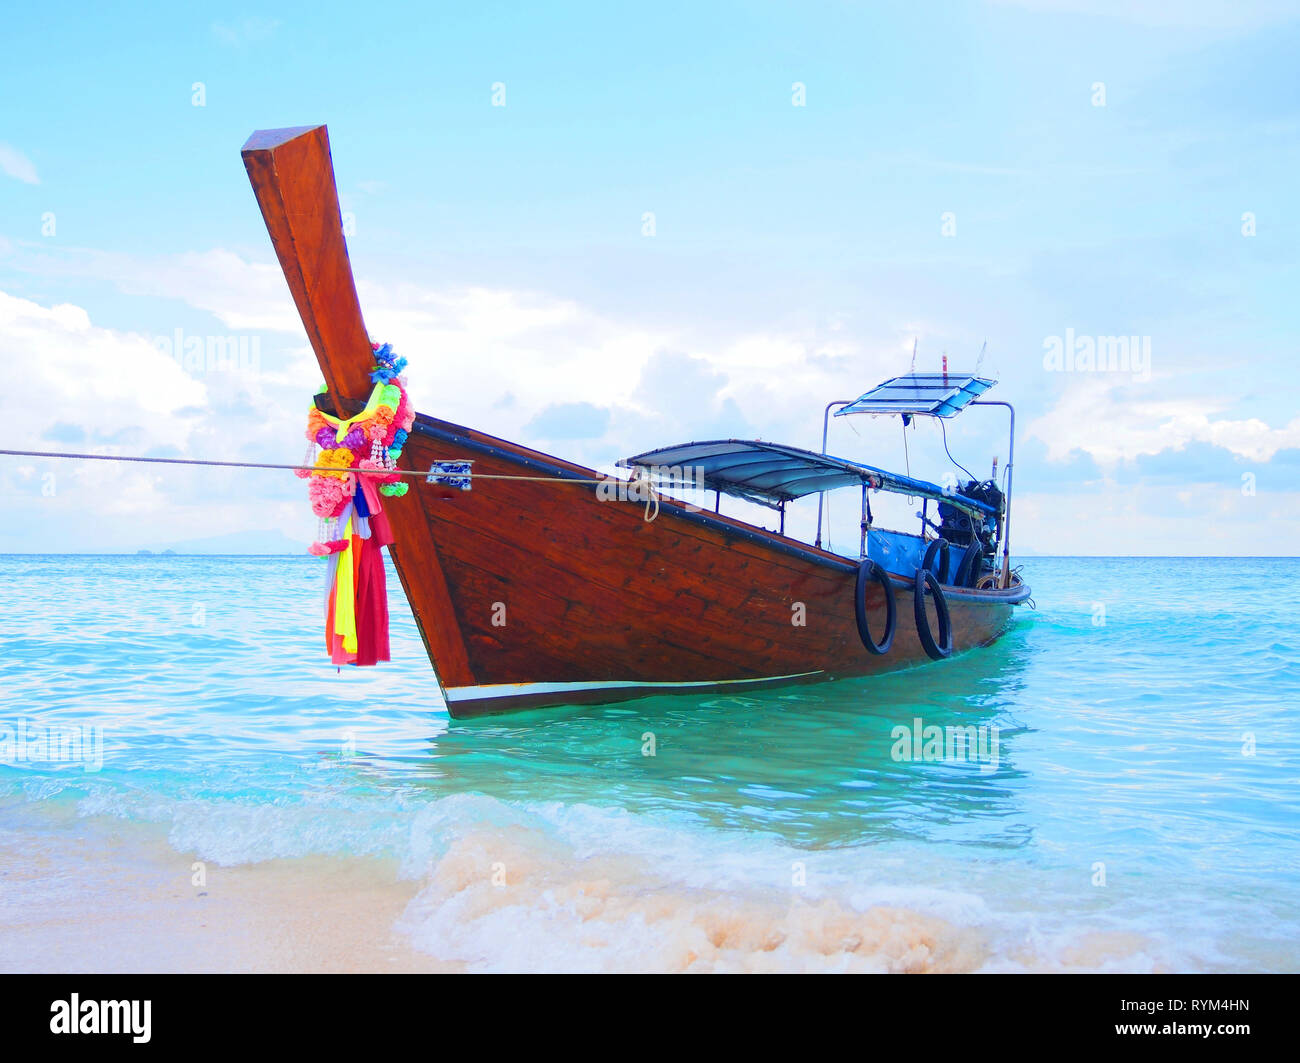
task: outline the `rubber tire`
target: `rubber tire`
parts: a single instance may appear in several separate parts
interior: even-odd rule
[[[949,567],[949,542],[945,539],[940,538],[930,541],[923,556],[921,567],[934,573],[938,578],[939,583],[943,583]],[[939,567],[936,571],[931,565],[937,552],[940,556]]]
[[[897,608],[893,587],[887,573],[872,559],[862,559],[857,576],[854,601],[857,626],[861,641],[869,653],[878,656],[886,655],[892,646],[897,627]],[[879,644],[872,638],[868,625],[866,611],[866,592],[868,583],[873,580],[884,590],[886,605],[886,620],[885,631]]]
[[[941,585],[933,572],[923,567],[917,570],[914,591],[914,613],[919,639],[927,655],[934,660],[943,660],[953,653],[953,637],[949,610]],[[937,642],[930,630],[925,608],[925,592],[928,585],[934,597],[938,616],[939,638]]]
[[[961,588],[973,587],[978,578],[974,566],[981,554],[981,545],[978,539],[972,539],[966,550],[958,567],[952,585]]]

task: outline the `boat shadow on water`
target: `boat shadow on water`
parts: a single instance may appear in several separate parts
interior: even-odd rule
[[[792,844],[821,847],[906,837],[1019,847],[1029,838],[1018,805],[1025,775],[1014,764],[1016,741],[1029,730],[1017,716],[1027,659],[1026,622],[1019,622],[995,645],[942,663],[864,679],[848,679],[738,695],[658,696],[611,705],[579,706],[452,723],[446,731],[428,740],[427,754],[402,764],[408,783],[426,786],[435,796],[475,792],[506,802],[558,802],[622,808],[632,813],[690,816],[712,827],[773,832]]]

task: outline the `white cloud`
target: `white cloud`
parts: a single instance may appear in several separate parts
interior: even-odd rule
[[[201,417],[193,410],[207,402],[207,390],[143,336],[95,327],[84,309],[66,303],[47,307],[0,292],[0,364],[5,365],[5,389],[0,408],[6,443],[18,449],[137,454],[154,450],[185,451]],[[30,517],[29,526],[14,532],[10,549],[111,548],[111,519],[116,516],[136,539],[166,512],[165,480],[154,467],[103,462],[40,462],[38,466],[9,464],[7,459],[0,469],[5,504],[11,512],[20,506]]]
[[[1191,443],[1206,443],[1248,460],[1267,462],[1280,450],[1300,447],[1300,416],[1277,429],[1256,418],[1236,420],[1212,416],[1226,404],[1221,399],[1152,397],[1149,385],[1108,378],[1082,376],[1071,380],[1053,408],[1029,424],[1027,434],[1046,444],[1048,461],[1065,461],[1078,450],[1089,455],[1104,467],[1171,450],[1181,450]]]
[[[212,314],[231,330],[259,330],[305,334],[279,264],[251,262],[223,248],[158,257],[143,257],[76,247],[57,247],[20,241],[11,245],[11,268],[42,277],[92,277],[111,283],[125,294],[175,299]]]
[[[472,287],[437,290],[411,283],[387,286],[362,279],[357,283],[368,329],[374,340],[389,342],[411,362],[411,393],[419,408],[437,416],[482,423],[482,413],[508,390],[520,401],[496,413],[501,422],[485,426],[494,431],[519,431],[541,408],[558,402],[585,401],[602,406],[630,400],[641,371],[656,349],[674,340],[673,336],[610,321],[572,301],[539,294]],[[176,299],[214,315],[226,328],[243,332],[264,330],[302,337],[304,345],[290,371],[300,375],[299,387],[314,387],[320,376],[279,264],[254,263],[224,249],[149,259],[84,250],[41,258],[33,268],[48,274],[90,274],[110,281],[126,294]]]
[[[24,183],[35,185],[40,183],[35,166],[21,151],[6,143],[0,141],[0,169],[3,173]]]
[[[92,272],[113,281],[127,294],[158,296],[177,299],[213,314],[228,328],[241,331],[264,330],[303,334],[303,327],[279,265],[252,263],[223,248],[208,251],[185,253],[158,259],[142,259],[92,252],[88,254]]]
[[[1263,490],[1255,495],[1244,495],[1237,484],[1201,485],[1192,493],[1175,486],[1106,484],[1088,490],[1040,495],[1018,492],[1013,504],[1012,553],[1016,555],[1017,546],[1034,548],[1038,553],[1063,555],[1206,556],[1271,556],[1291,554],[1289,543],[1276,537],[1276,528],[1293,526],[1300,518],[1300,492]],[[1026,580],[1034,584],[1033,558],[1016,557],[1026,563]]]
[[[540,293],[471,287],[443,289],[407,282],[389,286],[360,277],[357,285],[369,332],[374,339],[389,342],[409,360],[412,396],[421,411],[529,442],[524,427],[547,406],[582,402],[619,411],[600,446],[625,453],[677,439],[647,439],[648,432],[740,431],[752,422],[768,437],[808,444],[820,436],[821,410],[829,398],[844,398],[907,368],[915,327],[885,326],[865,338],[837,321],[811,329],[793,329],[702,339],[690,333],[610,318],[574,301]],[[210,313],[230,330],[279,332],[300,339],[293,362],[260,375],[261,383],[313,388],[320,377],[279,264],[252,262],[224,248],[149,259],[82,249],[52,251],[42,246],[21,265],[33,272],[54,276],[89,275],[111,282],[126,294],[179,300]],[[654,357],[667,353],[699,362],[689,381],[647,379]]]
[[[175,411],[205,402],[205,385],[191,377],[143,336],[94,327],[84,309],[68,304],[47,307],[0,292],[0,360],[5,366],[4,423],[12,438],[37,441],[56,423],[138,430],[145,446],[184,446],[192,428],[192,419]]]
[[[572,301],[539,294],[472,287],[437,290],[411,283],[387,286],[360,279],[357,285],[368,328],[373,339],[389,342],[411,361],[412,394],[420,407],[443,417],[474,417],[509,389],[520,401],[500,430],[519,427],[544,406],[561,401],[588,401],[601,406],[630,399],[642,369],[656,349],[675,340],[672,335],[610,321]],[[110,282],[129,295],[175,299],[214,315],[226,328],[239,332],[269,331],[300,337],[304,345],[293,370],[304,374],[299,386],[314,386],[320,375],[306,345],[306,334],[279,265],[253,262],[223,248],[150,259],[88,250],[51,252],[43,248],[24,263],[33,272],[56,276],[94,276]]]
[[[542,294],[481,288],[435,289],[411,283],[387,286],[364,280],[358,286],[371,333],[409,358],[412,396],[419,410],[535,445],[546,443],[528,428],[541,411],[556,406],[610,411],[604,436],[568,444],[564,455],[607,467],[612,458],[702,433],[751,434],[751,420],[772,438],[799,424],[801,441],[810,441],[828,390],[855,391],[866,358],[838,333],[809,341],[787,335],[739,336],[719,344],[692,344],[689,337],[608,318],[577,302]],[[81,307],[46,307],[7,296],[0,324],[0,357],[19,365],[28,351],[51,351],[37,382],[51,401],[33,406],[17,398],[25,381],[0,400],[0,410],[25,438],[38,439],[56,426],[130,430],[121,449],[133,453],[168,444],[190,457],[264,461],[295,460],[301,455],[301,415],[320,375],[278,265],[253,263],[225,249],[148,259],[83,250],[42,249],[21,264],[37,275],[102,277],[129,295],[179,300],[212,314],[226,329],[284,333],[287,345],[262,335],[262,365],[246,379],[215,372],[194,381],[145,338],[94,327]],[[259,525],[258,508],[221,498],[222,489],[239,498],[241,481],[189,478],[184,471],[112,466],[92,473],[96,483],[115,484],[108,511],[152,512],[158,524],[149,542]],[[195,419],[174,415],[175,408],[201,406]],[[294,497],[297,480],[280,488],[266,481],[286,498]],[[894,336],[883,358],[899,362]],[[223,514],[212,526],[204,525],[203,513]],[[31,449],[86,449],[61,443]]]
[[[374,340],[390,342],[409,360],[412,397],[421,411],[453,420],[470,421],[497,432],[518,431],[542,408],[559,403],[586,402],[603,407],[630,400],[639,374],[656,349],[672,339],[667,335],[610,321],[573,302],[531,293],[474,288],[433,291],[411,284],[392,289],[362,281],[359,287],[369,329]],[[496,423],[482,423],[488,409],[507,390],[518,400],[508,407],[491,411]]]
[[[614,412],[602,439],[566,442],[565,457],[584,447],[619,455],[704,434],[754,434],[810,444],[827,394],[843,398],[863,380],[906,367],[907,346],[888,336],[865,351],[834,334],[810,344],[788,336],[740,336],[709,351],[663,345],[676,339],[607,319],[569,300],[482,289],[437,292],[411,285],[389,290],[367,283],[362,290],[376,335],[390,340],[411,359],[410,380],[420,410],[529,442],[524,426],[549,405],[586,403]],[[295,460],[301,455],[301,414],[319,373],[305,344],[247,379],[216,373],[193,379],[145,337],[96,327],[84,309],[66,304],[47,307],[0,292],[0,358],[8,378],[0,409],[8,438],[24,448],[141,452],[168,446],[190,457],[266,461]],[[16,549],[129,549],[247,529],[280,528],[295,539],[309,535],[313,523],[299,481],[278,474],[75,463],[0,464],[4,501],[29,513],[30,535]],[[1263,527],[1300,518],[1300,494],[1273,491],[1263,478],[1258,496],[1245,496],[1236,484],[1184,496],[1187,487],[1085,483],[1069,495],[1035,496],[1027,483],[1016,500],[1016,543],[1048,553],[1249,553],[1258,551]],[[1285,445],[1300,445],[1300,422],[1279,430],[1257,421],[1216,418],[1210,401],[1150,400],[1127,385],[1081,377],[1030,430],[1058,460],[1079,449],[1111,463],[1201,441],[1262,461]],[[194,299],[225,320],[238,319],[224,300],[263,299],[265,268],[216,252],[189,258]],[[137,291],[164,284],[168,270],[157,264],[126,279]],[[791,527],[811,532],[814,507],[793,513]],[[59,476],[57,497],[43,498],[40,485],[51,469]],[[1186,521],[1189,508],[1217,515],[1213,521]],[[267,298],[254,313],[268,315],[275,300]]]

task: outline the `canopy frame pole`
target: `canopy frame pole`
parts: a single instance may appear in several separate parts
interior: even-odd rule
[[[871,525],[868,493],[869,483],[865,478],[862,482],[860,529],[860,560],[865,559],[868,553],[868,533]]]
[[[823,423],[822,456],[827,454],[829,417],[833,408],[837,406],[846,406],[857,400],[838,400],[828,403],[824,410]],[[818,515],[816,536],[814,545],[819,549],[822,544],[822,533],[824,500],[826,492],[824,490],[818,493]]]
[[[1002,536],[1002,544],[1003,562],[1000,576],[999,585],[1004,588],[1008,586],[1010,573],[1009,556],[1012,498],[1012,473],[1014,461],[1015,421],[1015,409],[1009,402],[994,400],[977,400],[972,401],[971,405],[998,406],[1005,407],[1009,412],[1009,439],[1008,458],[1004,471],[1006,482]]]

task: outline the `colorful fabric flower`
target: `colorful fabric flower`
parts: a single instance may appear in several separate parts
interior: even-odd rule
[[[338,438],[339,425],[314,406],[308,412],[306,436],[312,445],[305,463],[317,468],[296,470],[298,475],[308,479],[308,492],[313,511],[325,523],[341,516],[356,493],[356,473],[364,471],[380,484],[380,492],[392,498],[406,494],[409,486],[394,469],[414,423],[415,413],[408,397],[404,372],[408,361],[394,354],[390,345],[371,344],[376,362],[370,375],[374,387],[364,415],[345,423],[348,427],[342,439]],[[320,557],[337,550],[346,540],[336,541],[333,535],[323,536],[309,550]]]
[[[313,476],[309,482],[309,496],[314,514],[323,519],[339,515],[354,492],[356,484],[351,476],[344,480],[330,478],[331,474]]]
[[[342,479],[348,475],[347,470],[354,464],[354,456],[351,451],[344,448],[322,450],[315,463],[319,466],[327,466],[336,471],[318,471],[312,475],[321,478],[333,477]]]

